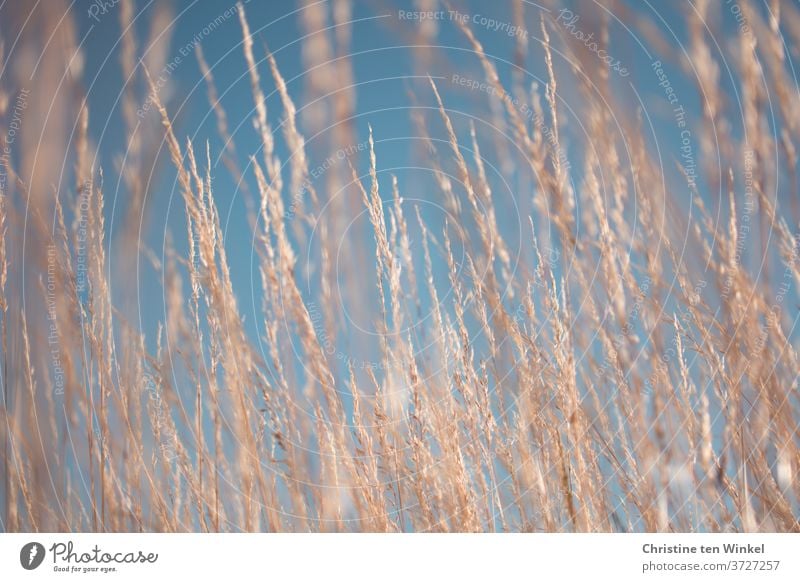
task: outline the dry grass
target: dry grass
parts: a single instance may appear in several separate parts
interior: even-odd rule
[[[260,150],[248,160],[239,157],[208,65],[198,45],[197,54],[223,145],[224,167],[245,185],[262,299],[258,338],[248,331],[234,283],[212,176],[212,146],[186,140],[172,120],[163,89],[147,73],[164,67],[167,12],[156,14],[148,58],[138,65],[131,0],[118,8],[123,75],[149,82],[151,113],[138,120],[135,83],[121,91],[127,154],[119,173],[128,198],[121,236],[110,242],[102,175],[96,166],[73,16],[60,2],[31,14],[38,31],[12,52],[7,35],[0,43],[0,63],[9,55],[23,64],[0,79],[0,115],[7,146],[16,104],[25,103],[23,124],[3,165],[0,204],[0,278],[4,531],[800,531],[800,454],[797,334],[800,251],[795,142],[800,136],[791,63],[797,47],[800,10],[774,1],[772,22],[755,3],[739,2],[752,31],[739,34],[730,62],[739,90],[744,139],[732,129],[733,106],[720,89],[721,66],[705,27],[713,2],[683,12],[690,35],[685,79],[696,82],[703,113],[691,122],[698,179],[713,196],[696,195],[673,142],[661,158],[649,142],[646,125],[614,91],[615,76],[551,17],[543,18],[514,54],[544,64],[546,87],[532,86],[519,74],[509,90],[469,24],[456,24],[498,107],[483,116],[508,133],[509,141],[452,113],[443,83],[430,78],[414,98],[433,106],[413,111],[414,126],[439,190],[434,196],[454,219],[436,231],[407,203],[398,178],[386,192],[375,126],[353,169],[331,171],[311,186],[312,155],[301,130],[335,128],[313,143],[328,155],[355,143],[353,69],[346,56],[351,33],[348,2],[335,2],[336,35],[313,35],[329,21],[326,7],[317,3],[302,11],[309,103],[336,93],[304,126],[278,67],[239,8]],[[185,208],[186,256],[166,239],[160,255],[140,243],[149,210],[145,177],[157,163],[159,145],[172,161]],[[377,361],[363,369],[328,348],[347,331],[338,312],[340,294],[356,305],[369,295],[377,306]],[[484,151],[518,150],[515,174],[532,176],[515,195],[527,214],[519,252],[507,238]],[[134,305],[132,264],[144,258],[160,274],[166,308],[156,337],[147,338]],[[367,282],[356,260],[337,273],[339,244],[354,258],[374,248],[375,281]],[[654,47],[665,44],[649,21],[621,10],[616,13]],[[566,121],[558,90],[566,86],[580,99],[580,132]],[[279,95],[284,117],[279,131],[269,125],[264,86]],[[346,224],[363,210],[371,227],[367,241],[356,240]],[[41,54],[40,71],[24,86],[26,61],[17,55]],[[421,74],[441,57],[434,49],[416,49]],[[651,70],[638,81],[663,95]],[[536,124],[520,112],[519,96],[536,112]],[[285,168],[276,151],[279,139],[292,154]],[[525,22],[527,8],[514,1],[514,21]],[[607,32],[607,18],[580,22]],[[567,164],[562,154],[568,140],[577,142]],[[332,196],[349,183],[353,196]],[[434,45],[429,28],[417,37]],[[302,260],[315,257],[310,274]]]

